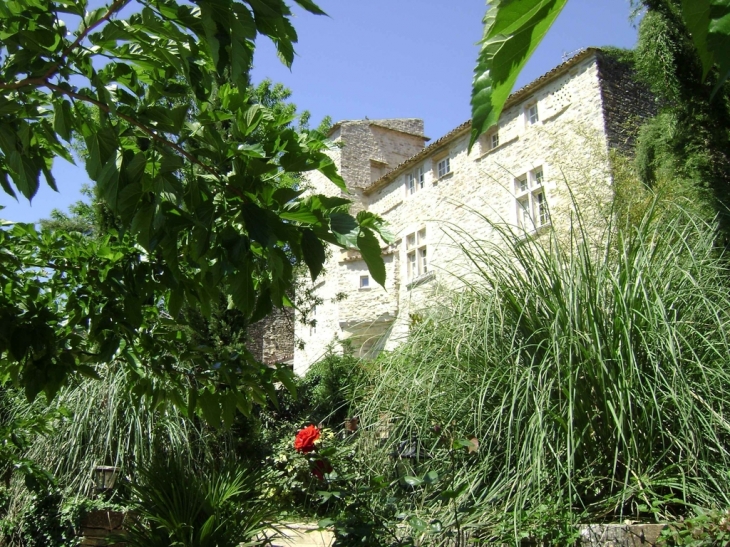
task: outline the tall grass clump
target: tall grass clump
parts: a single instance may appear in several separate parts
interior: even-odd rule
[[[361,423],[378,437],[388,430],[387,442],[376,443],[363,436],[362,445],[374,473],[392,473],[404,463],[397,450],[405,442],[419,445],[421,457],[411,460],[409,474],[440,478],[440,487],[426,486],[418,496],[409,491],[410,511],[420,515],[419,522],[436,522],[453,531],[455,525],[492,540],[535,535],[546,539],[580,521],[667,520],[687,514],[695,507],[726,507],[730,502],[730,338],[730,283],[726,258],[716,245],[716,228],[682,211],[651,208],[639,223],[611,231],[599,248],[589,243],[577,221],[569,235],[550,232],[531,237],[492,222],[493,239],[481,242],[460,231],[453,234],[477,274],[462,281],[465,287],[426,313],[404,345],[382,359],[362,398]]]

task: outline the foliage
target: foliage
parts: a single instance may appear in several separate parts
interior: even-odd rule
[[[236,547],[240,544],[252,541],[276,515],[276,510],[261,497],[257,475],[250,469],[231,465],[227,468],[202,472],[194,472],[183,462],[173,459],[155,461],[141,470],[140,480],[132,485],[134,513],[136,517],[129,526],[124,541],[132,547],[168,547],[173,544],[182,547]]]
[[[475,72],[472,94],[472,135],[470,141],[470,149],[481,134],[497,123],[504,103],[509,95],[521,70],[568,0],[535,0],[531,1],[491,0],[491,6],[484,18],[484,34]]]
[[[281,182],[291,175],[317,169],[344,190],[344,184],[328,154],[322,133],[292,128],[288,110],[262,104],[247,80],[257,34],[272,38],[284,62],[291,63],[296,34],[289,21],[290,10],[281,0],[178,3],[174,0],[116,0],[109,6],[88,12],[86,1],[16,0],[0,4],[0,183],[11,196],[17,190],[29,199],[36,195],[40,174],[55,188],[50,169],[56,155],[71,160],[70,143],[83,139],[86,169],[113,220],[108,237],[91,242],[69,235],[39,233],[31,226],[18,226],[0,235],[0,284],[5,288],[0,301],[0,352],[4,379],[11,379],[32,398],[42,391],[51,399],[70,374],[90,373],[89,365],[118,361],[144,376],[179,378],[178,365],[197,375],[206,388],[196,393],[169,395],[176,404],[186,400],[191,414],[198,409],[213,423],[227,422],[237,407],[245,413],[272,393],[273,374],[246,355],[232,354],[214,370],[205,367],[204,352],[189,345],[175,325],[184,306],[198,309],[208,317],[212,303],[223,301],[241,312],[248,323],[264,317],[274,306],[289,306],[295,265],[305,264],[314,279],[325,261],[324,242],[360,249],[377,282],[384,283],[384,273],[377,234],[389,238],[378,217],[366,212],[350,217],[347,199],[310,195]],[[296,0],[310,13],[323,13],[311,0]],[[71,36],[62,17],[78,22],[78,30]],[[142,10],[123,19],[123,11],[135,4]],[[290,385],[290,378],[280,371],[277,378]]]
[[[467,289],[424,315],[408,342],[379,362],[378,372],[363,389],[359,411],[363,428],[359,446],[371,475],[393,476],[388,454],[402,453],[402,446],[419,446],[422,457],[409,475],[423,478],[431,471],[445,478],[453,471],[453,486],[429,491],[419,486],[416,495],[399,497],[399,510],[426,523],[439,521],[445,531],[461,530],[487,541],[513,541],[525,536],[549,538],[562,545],[573,524],[587,521],[636,519],[665,520],[688,514],[691,506],[726,506],[730,465],[728,376],[730,306],[727,262],[714,245],[714,227],[678,210],[665,215],[650,207],[641,224],[607,234],[605,246],[594,248],[577,223],[566,245],[552,231],[534,239],[521,236],[507,226],[492,224],[494,239],[478,242],[462,231],[453,235],[472,261],[476,276],[462,279]],[[455,439],[476,439],[475,449],[454,464],[449,454]],[[377,443],[387,433],[387,444]]]
[[[472,131],[470,146],[497,121],[518,74],[565,4],[565,0],[490,0],[488,10],[484,19],[485,30],[477,63],[472,92]],[[724,0],[677,0],[682,2],[677,11],[681,26],[687,25],[701,63],[703,80],[707,80],[713,74],[711,80],[717,91],[730,74],[730,5]],[[651,10],[667,2],[663,0],[644,0],[643,4]]]
[[[281,506],[294,513],[309,515],[330,511],[327,507],[320,507],[312,501],[323,485],[313,474],[308,462],[295,452],[294,441],[296,432],[307,425],[315,424],[322,428],[323,443],[336,449],[336,453],[328,456],[338,473],[348,473],[354,470],[353,456],[349,433],[343,430],[344,421],[351,416],[352,387],[364,373],[363,364],[348,351],[339,356],[330,349],[323,359],[310,367],[305,376],[296,380],[297,398],[282,392],[278,398],[278,406],[271,405],[258,411],[259,437],[245,440],[247,447],[259,446],[268,471],[265,478],[269,497]]]
[[[24,498],[19,512],[6,514],[7,507],[3,507],[3,517],[0,521],[0,537],[3,545],[20,545],[24,547],[74,547],[80,544],[81,517],[92,509],[110,507],[106,502],[66,496],[64,490],[54,478],[49,475],[44,476],[36,475],[29,480],[26,474],[25,485],[28,489],[28,494]],[[12,494],[12,490],[6,489],[4,493],[9,498]],[[12,504],[12,500],[8,499],[6,505]]]
[[[663,530],[658,545],[669,546],[702,547],[724,547],[730,544],[730,520],[728,511],[710,511],[700,512],[695,516],[673,524]]]
[[[703,68],[689,32],[681,17],[679,0],[655,0],[647,3],[650,7],[640,23],[635,65],[639,77],[647,84],[658,99],[661,106],[659,115],[641,128],[636,153],[637,167],[644,183],[655,188],[658,179],[671,180],[680,193],[686,194],[693,202],[701,204],[708,212],[708,219],[719,213],[721,227],[727,232],[729,225],[727,210],[729,203],[727,198],[730,179],[730,86],[718,88],[709,79],[703,81]]]

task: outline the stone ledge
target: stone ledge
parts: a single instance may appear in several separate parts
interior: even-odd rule
[[[615,524],[580,525],[580,535],[579,546],[600,547],[651,547],[656,545],[662,530],[668,525],[662,524],[639,524],[633,525]]]
[[[317,524],[294,523],[278,526],[273,530],[264,531],[264,535],[268,537],[275,536],[271,543],[271,547],[331,547],[334,541],[334,533],[329,530],[321,530]]]

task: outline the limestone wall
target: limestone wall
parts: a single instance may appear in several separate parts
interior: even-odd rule
[[[547,200],[553,226],[568,231],[573,207],[568,186],[574,191],[579,206],[598,238],[606,220],[604,207],[611,195],[596,58],[592,56],[505,111],[498,124],[499,144],[492,149],[490,132],[467,155],[468,128],[412,165],[389,184],[372,193],[367,202],[367,209],[385,217],[396,235],[397,258],[400,264],[400,291],[392,296],[398,299],[399,315],[385,347],[394,347],[407,335],[411,314],[431,303],[434,291],[456,287],[474,274],[460,247],[471,239],[499,242],[490,222],[517,225],[518,212],[516,178],[539,172],[543,174],[542,190]],[[425,229],[429,272],[408,283],[406,237]],[[411,194],[407,185],[408,173],[421,168],[425,174],[425,185]],[[438,160],[449,156],[451,173],[439,178],[436,169]],[[532,124],[527,118],[527,108],[536,104],[539,120]]]
[[[294,364],[296,373],[303,373],[309,365],[321,358],[332,343],[349,338],[365,354],[378,349],[377,344],[397,316],[397,282],[397,256],[384,247],[387,282],[385,288],[378,286],[370,276],[365,263],[359,253],[331,246],[325,270],[314,283],[302,279],[303,288],[309,289],[317,304],[307,314],[298,313],[295,318],[296,340]],[[308,173],[307,181],[311,192],[329,195],[343,195],[354,202],[350,212],[354,214],[366,207],[362,189],[424,148],[423,121],[412,119],[341,121],[329,136],[340,148],[335,148],[329,153],[347,184],[351,194],[344,194],[319,172]]]
[[[512,95],[498,123],[467,153],[470,125],[464,124],[423,150],[421,121],[401,120],[342,122],[331,136],[344,144],[336,160],[356,202],[355,210],[363,208],[385,217],[397,239],[385,255],[388,279],[384,289],[371,282],[364,288],[360,280],[368,271],[359,255],[335,250],[316,291],[323,303],[317,310],[317,328],[299,329],[305,348],[295,354],[295,370],[303,371],[320,356],[327,343],[347,337],[365,345],[364,352],[383,347],[392,348],[406,337],[412,316],[432,302],[436,291],[454,289],[475,274],[460,246],[475,240],[500,245],[493,223],[504,223],[523,230],[523,237],[540,235],[548,224],[567,236],[579,213],[587,236],[600,242],[609,223],[612,192],[609,164],[609,150],[633,145],[632,132],[639,121],[652,113],[652,99],[634,80],[627,67],[591,49]],[[313,187],[320,188],[319,175],[313,174]],[[448,160],[448,173],[438,171]]]
[[[276,308],[264,319],[251,325],[248,330],[249,342],[247,346],[257,360],[265,364],[270,365],[281,363],[292,363],[294,355],[294,310],[290,308]]]

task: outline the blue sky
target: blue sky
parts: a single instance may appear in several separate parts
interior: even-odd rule
[[[469,98],[473,69],[482,32],[481,20],[486,9],[484,0],[318,0],[330,17],[314,16],[295,8],[294,24],[299,36],[298,55],[290,70],[280,63],[271,44],[262,40],[256,53],[253,80],[258,82],[266,78],[283,83],[293,91],[292,101],[311,112],[313,127],[327,114],[334,120],[364,118],[415,117],[424,119],[427,137],[437,138],[469,118]],[[636,30],[629,21],[630,0],[571,0],[517,81],[517,88],[528,83],[560,63],[564,55],[589,46],[633,47],[636,41]],[[65,209],[81,197],[78,190],[88,179],[83,168],[76,167],[58,159],[53,169],[60,192],[54,193],[43,183],[31,205],[22,197],[19,203],[0,191],[1,218],[21,222],[33,222],[48,216],[53,208]]]

